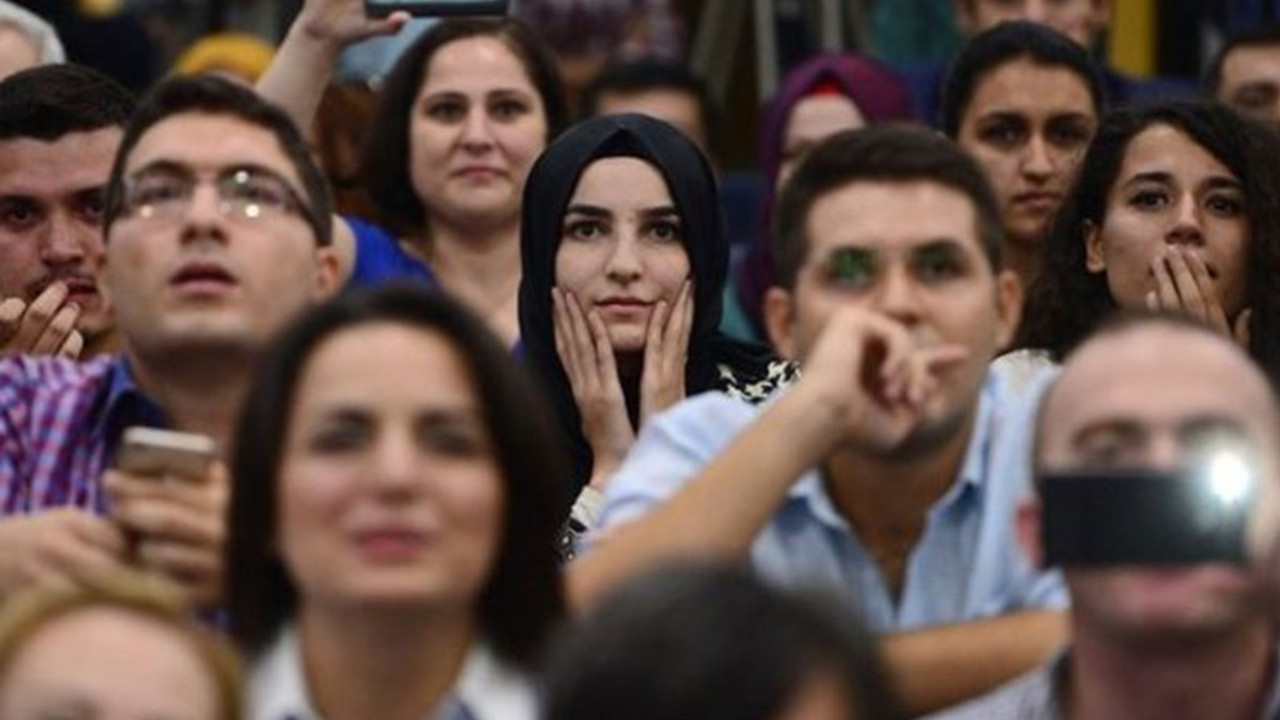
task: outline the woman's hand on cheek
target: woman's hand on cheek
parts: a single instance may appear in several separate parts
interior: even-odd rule
[[[620,463],[635,439],[612,348],[603,321],[595,311],[584,313],[575,296],[558,288],[552,288],[553,324],[556,349],[569,380],[582,423],[583,433],[594,455],[593,477],[608,477]]]
[[[662,300],[656,305],[648,324],[640,392],[640,421],[642,426],[651,417],[684,399],[686,393],[685,382],[689,341],[692,326],[694,306],[692,280],[685,280],[673,304]]]

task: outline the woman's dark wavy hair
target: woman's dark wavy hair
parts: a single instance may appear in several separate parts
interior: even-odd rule
[[[1169,102],[1149,106],[1121,109],[1104,118],[1082,162],[1076,184],[1051,225],[1039,275],[1030,290],[1013,348],[1045,349],[1058,361],[1118,307],[1110,292],[1105,273],[1091,273],[1086,266],[1085,232],[1089,224],[1100,228],[1106,216],[1108,196],[1118,177],[1130,141],[1143,131],[1154,126],[1169,126],[1185,134],[1229,169],[1243,183],[1249,232],[1246,265],[1245,307],[1251,309],[1249,351],[1273,380],[1280,376],[1280,284],[1275,281],[1280,272],[1280,140],[1269,129],[1242,118],[1223,106],[1190,102]]]
[[[617,588],[573,629],[557,640],[546,675],[543,719],[548,720],[731,720],[767,720],[781,716],[815,677],[829,677],[839,684],[849,702],[844,718],[867,720],[893,720],[904,717],[873,639],[857,618],[858,614],[824,596],[793,594],[770,586],[741,565],[686,563],[646,573]]]
[[[506,661],[531,669],[564,609],[557,542],[564,499],[556,497],[566,465],[554,432],[545,419],[551,411],[524,371],[480,320],[448,297],[424,289],[393,285],[372,291],[352,292],[313,310],[288,329],[260,366],[239,420],[233,462],[233,494],[228,517],[229,538],[226,555],[231,635],[243,650],[252,655],[262,652],[298,608],[298,591],[275,548],[279,477],[283,448],[302,372],[323,342],[341,333],[378,323],[391,323],[441,334],[449,340],[467,368],[492,440],[504,492],[502,531],[493,567],[478,599],[477,615],[483,636]]]
[[[425,78],[428,66],[439,50],[456,41],[474,38],[495,38],[511,51],[520,63],[541,99],[545,112],[549,143],[566,127],[569,115],[562,85],[555,61],[543,43],[521,22],[508,18],[451,18],[438,23],[406,49],[386,79],[365,150],[362,176],[372,198],[385,215],[401,227],[416,230],[423,228],[427,220],[426,211],[411,182],[409,170],[410,155],[409,122],[414,110],[414,103]]]

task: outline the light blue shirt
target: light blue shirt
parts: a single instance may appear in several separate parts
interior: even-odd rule
[[[908,558],[901,598],[896,603],[883,575],[852,527],[836,510],[816,469],[804,472],[793,486],[774,517],[757,538],[751,550],[752,563],[764,577],[789,588],[822,587],[859,606],[868,625],[875,632],[897,631],[993,616],[1021,609],[1066,607],[1067,595],[1058,572],[1036,572],[1019,546],[1015,531],[1016,508],[1030,489],[1030,451],[1037,391],[1011,392],[1001,373],[991,372],[982,388],[971,438],[960,474],[947,492],[929,509],[922,536]],[[641,516],[670,497],[765,410],[714,392],[687,400],[654,419],[641,434],[607,489],[601,520],[602,531]]]

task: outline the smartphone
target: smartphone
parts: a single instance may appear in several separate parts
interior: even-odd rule
[[[491,15],[504,15],[508,13],[509,0],[365,0],[366,13],[371,17],[385,17],[396,11],[406,11],[415,16],[434,17]]]
[[[131,427],[125,430],[115,463],[117,468],[142,477],[176,477],[198,481],[204,479],[216,457],[216,447],[214,441],[206,436],[147,427]]]
[[[1056,473],[1040,477],[1043,506],[1042,532],[1047,564],[1063,566],[1180,565],[1218,562],[1243,565],[1247,560],[1245,538],[1248,519],[1254,504],[1256,484],[1243,483],[1223,486],[1220,479],[1192,470],[1159,471],[1129,470],[1119,471]]]

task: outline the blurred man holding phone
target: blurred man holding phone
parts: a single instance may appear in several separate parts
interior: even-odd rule
[[[1276,625],[1258,572],[1245,563],[1244,522],[1262,490],[1274,491],[1280,459],[1280,406],[1263,373],[1238,346],[1214,332],[1179,318],[1145,316],[1122,319],[1101,330],[1067,358],[1062,374],[1041,402],[1035,462],[1040,496],[1020,513],[1022,538],[1037,554],[1062,567],[1072,599],[1070,649],[1033,673],[982,699],[935,717],[947,720],[1050,718],[1130,718],[1246,720],[1280,717],[1280,671],[1277,667]],[[1113,491],[1111,504],[1094,503],[1090,495],[1102,496],[1108,483]]]
[[[214,78],[168,80],[145,99],[125,131],[111,175],[103,213],[107,249],[94,268],[117,319],[123,353],[79,365],[62,358],[9,357],[0,364],[0,599],[30,584],[90,584],[95,578],[132,566],[175,586],[198,608],[220,603],[227,478],[223,462],[191,462],[202,449],[182,437],[123,440],[128,427],[164,427],[207,437],[225,456],[240,402],[259,350],[289,319],[335,289],[337,268],[329,247],[332,231],[328,196],[304,141],[287,117],[248,90]],[[139,472],[138,456],[175,460],[161,474]]]

